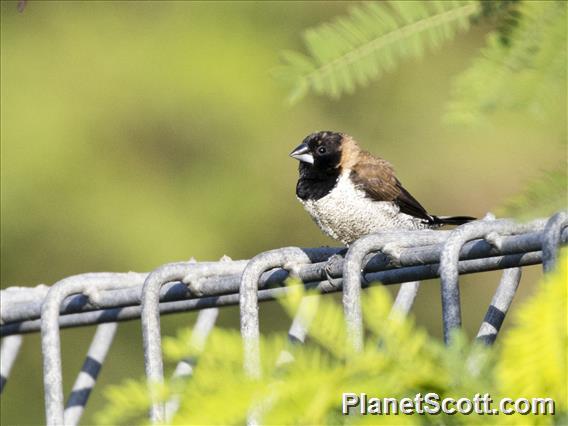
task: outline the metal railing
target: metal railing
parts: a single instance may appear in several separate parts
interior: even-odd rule
[[[239,305],[243,343],[245,372],[252,377],[260,376],[259,325],[258,302],[279,298],[290,290],[282,284],[290,274],[300,279],[306,287],[324,293],[343,291],[343,305],[350,343],[357,352],[363,348],[363,328],[360,297],[361,289],[376,283],[401,285],[392,309],[406,314],[411,308],[421,280],[440,277],[444,339],[448,342],[452,330],[461,326],[459,275],[502,269],[503,274],[476,338],[490,345],[496,338],[520,281],[522,267],[542,263],[545,273],[553,269],[559,247],[568,242],[568,215],[563,211],[546,220],[539,220],[526,224],[490,217],[463,225],[453,230],[388,232],[363,237],[348,248],[282,248],[262,253],[249,260],[234,261],[226,257],[217,262],[183,262],[166,264],[149,273],[88,273],[65,278],[50,287],[43,285],[32,288],[12,287],[1,292],[0,320],[1,348],[1,388],[2,392],[21,346],[24,334],[41,331],[46,422],[51,425],[78,423],[116,332],[118,321],[141,319],[145,369],[148,382],[162,382],[164,378],[161,345],[160,315],[196,310],[200,312],[192,334],[197,347],[202,347],[216,320],[219,306]],[[60,329],[98,324],[84,363],[65,405],[63,392]],[[289,331],[290,340],[303,342],[309,328],[309,323],[301,305]],[[165,404],[156,402],[152,407],[151,418],[154,422],[168,421],[175,412],[179,403],[174,399]],[[194,360],[184,360],[177,366],[174,376],[191,375]],[[291,354],[284,352],[280,357],[282,361],[290,360]]]

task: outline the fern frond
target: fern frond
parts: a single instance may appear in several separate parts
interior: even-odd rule
[[[349,15],[338,18],[334,21],[306,31],[303,40],[309,53],[305,55],[297,52],[283,52],[282,59],[284,64],[275,71],[275,76],[291,85],[290,102],[296,101],[305,95],[309,90],[336,98],[342,94],[353,92],[357,86],[365,86],[371,81],[377,79],[383,72],[391,70],[403,59],[420,57],[426,49],[435,49],[454,37],[457,32],[469,28],[469,18],[479,11],[479,3],[471,1],[448,1],[436,0],[427,2],[419,1],[397,1],[365,3],[351,9]]]
[[[546,1],[538,2],[521,2],[517,12],[516,25],[511,27],[505,43],[500,32],[495,31],[489,35],[487,45],[471,67],[458,77],[454,84],[453,98],[448,107],[446,121],[463,124],[475,124],[481,122],[487,115],[496,111],[517,110],[525,111],[536,117],[547,117],[565,119],[566,97],[566,57],[567,45],[566,24],[568,3],[559,1]]]

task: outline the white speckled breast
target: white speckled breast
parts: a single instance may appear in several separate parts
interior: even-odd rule
[[[335,187],[329,194],[317,200],[299,200],[316,223],[327,235],[347,245],[364,235],[389,230],[413,230],[430,228],[422,220],[400,212],[398,207],[394,202],[380,201],[374,201],[366,196],[364,191],[355,187],[349,178],[350,170],[345,170],[340,176]]]

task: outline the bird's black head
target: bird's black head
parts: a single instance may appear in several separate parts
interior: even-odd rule
[[[302,166],[313,167],[322,170],[328,170],[337,168],[339,166],[341,159],[342,143],[344,136],[342,133],[327,131],[320,131],[308,135],[299,146],[294,149],[290,154],[290,156],[300,161]]]

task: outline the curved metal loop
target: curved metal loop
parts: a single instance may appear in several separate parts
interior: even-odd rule
[[[65,315],[59,320],[63,327],[78,326],[94,323],[119,321],[128,318],[139,317],[142,286],[149,273],[136,273],[140,281],[136,288],[121,288],[100,292],[96,301],[104,311],[95,312],[94,308],[84,295],[80,294],[71,296],[64,300],[60,313]],[[27,296],[23,291],[7,289],[0,292],[0,310],[4,324],[0,325],[1,336],[32,332],[39,329],[42,302],[49,287],[38,291],[32,290]],[[477,259],[508,254],[519,254],[542,250],[542,231],[499,237],[499,249],[483,240],[475,240],[465,244],[460,253],[460,259]],[[242,271],[237,274],[204,277],[198,280],[200,288],[206,297],[238,292]],[[304,282],[320,281],[326,277],[324,269],[325,261],[329,256],[342,251],[341,249],[319,248],[317,249],[304,249],[312,258],[312,263],[301,267],[299,271],[300,277]],[[442,246],[438,244],[404,249],[400,255],[400,262],[403,267],[438,264]],[[188,286],[180,282],[170,282],[162,287],[160,297],[161,303],[186,300],[189,294]],[[266,274],[261,277],[260,284],[261,288],[281,283],[287,274],[283,270]],[[385,271],[390,265],[376,254],[366,267],[369,272]],[[331,277],[341,277],[343,268],[343,261],[332,264]],[[568,239],[568,228],[564,228],[561,234],[561,241],[565,243]],[[172,312],[174,308],[162,306],[164,312]],[[415,276],[411,281],[424,278]],[[335,285],[339,285],[339,280],[334,280]],[[73,315],[81,312],[85,315]],[[316,250],[320,255],[315,255]]]
[[[296,247],[289,247],[268,251],[260,254],[251,259],[243,272],[241,279],[239,300],[241,333],[243,339],[244,355],[244,370],[249,377],[256,378],[260,377],[261,373],[260,364],[259,331],[258,298],[258,282],[262,274],[267,270],[278,267],[282,267],[289,263],[311,263],[310,256],[303,250]]]
[[[460,252],[459,273],[465,274],[541,263],[542,231],[535,231],[501,237],[499,250],[482,239],[470,241],[463,246]],[[125,321],[141,317],[140,298],[144,281],[149,273],[131,273],[139,283],[134,288],[124,287],[100,292],[101,310],[96,311],[83,294],[68,296],[61,305],[59,324],[61,329],[110,322]],[[200,281],[205,297],[187,299],[190,295],[187,285],[176,280],[163,286],[160,293],[160,313],[166,314],[210,307],[238,304],[238,291],[242,274],[203,277]],[[380,281],[385,284],[395,284],[408,281],[423,280],[438,277],[439,259],[443,246],[442,244],[403,248],[400,257],[401,268],[392,269],[381,254],[375,254],[365,267],[366,282]],[[2,337],[39,331],[41,327],[41,305],[45,296],[32,291],[33,297],[27,298],[28,302],[6,304],[5,294],[17,295],[7,288],[0,293],[2,317],[8,321],[0,326],[0,333]],[[298,273],[301,279],[311,287],[317,286],[324,293],[340,290],[342,281],[335,280],[336,288],[327,282],[324,269],[326,257],[338,253],[342,249],[304,249],[311,257],[312,264],[300,266]],[[287,275],[287,271],[275,269],[262,275],[259,284],[262,289],[281,284]],[[261,290],[258,297],[262,300],[273,299],[282,289]],[[342,276],[343,261],[332,264],[331,277]],[[564,228],[561,234],[561,243],[568,243],[568,228]],[[318,257],[309,251],[319,251]],[[496,259],[502,259],[499,264]]]
[[[555,266],[559,247],[561,240],[561,235],[564,228],[568,227],[568,213],[565,211],[561,211],[552,216],[547,222],[543,234],[542,241],[543,263],[543,269],[545,273],[551,272]]]
[[[439,270],[441,282],[442,312],[443,320],[444,343],[448,344],[452,330],[461,327],[461,312],[458,280],[459,274],[458,265],[460,253],[465,243],[475,239],[484,238],[488,234],[494,240],[494,233],[513,235],[519,233],[538,230],[544,228],[544,221],[540,220],[525,224],[520,224],[508,219],[500,219],[496,220],[482,220],[464,224],[451,231],[451,234],[444,244],[440,257],[440,266]]]
[[[363,328],[360,295],[361,289],[361,277],[364,259],[370,252],[377,251],[396,242],[401,248],[413,245],[427,245],[439,243],[445,240],[449,235],[448,231],[440,231],[420,230],[422,231],[387,232],[379,234],[374,234],[363,237],[350,246],[345,259],[343,273],[343,305],[350,343],[348,342],[357,353],[363,349]]]
[[[59,325],[60,307],[65,298],[74,294],[82,294],[92,286],[96,286],[100,289],[111,289],[119,287],[132,286],[139,284],[140,274],[130,273],[91,273],[72,276],[59,281],[50,288],[42,305],[41,316],[41,339],[43,358],[43,369],[46,421],[47,425],[64,425],[64,416],[60,334]]]
[[[200,264],[193,261],[164,264],[149,274],[144,283],[141,300],[141,320],[143,339],[145,371],[153,404],[150,411],[151,421],[155,423],[163,422],[165,418],[165,404],[158,402],[155,383],[163,383],[163,362],[161,348],[160,310],[159,308],[160,288],[168,282],[177,281],[182,281],[190,287],[192,281],[214,274],[229,274],[242,271],[245,265],[244,261],[208,262]]]
[[[470,274],[507,268],[528,266],[542,263],[542,253],[538,251],[511,254],[505,253],[484,258],[475,257],[471,258],[467,257],[459,261],[459,274]],[[102,323],[128,321],[140,318],[141,309],[139,305],[119,308],[114,307],[106,308],[100,311],[93,311],[62,315],[59,320],[59,325],[61,329],[78,327]],[[438,270],[440,265],[436,264],[407,265],[397,269],[376,269],[377,272],[366,272],[366,280],[372,283],[379,282],[385,285],[399,284],[412,281],[439,278]],[[194,311],[212,307],[231,306],[239,304],[239,296],[237,290],[231,290],[220,295],[216,293],[206,297],[188,299],[184,297],[171,301],[159,303],[160,316],[181,312]],[[261,282],[262,288],[258,294],[259,301],[265,301],[274,300],[286,294],[288,289],[282,287],[270,288],[263,288],[269,285],[281,285],[280,273],[270,271],[262,275]],[[41,329],[41,320],[31,320],[7,324],[0,326],[0,332],[3,337],[11,335],[33,333]],[[322,293],[332,293],[341,289],[331,286],[323,276],[304,281],[309,288],[316,289]],[[235,288],[239,287],[240,277],[235,277],[228,280],[236,280]],[[218,280],[211,278],[206,280],[207,284],[215,284]],[[563,241],[568,241],[568,232],[563,232]],[[307,265],[303,268],[310,269],[314,265]]]

